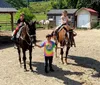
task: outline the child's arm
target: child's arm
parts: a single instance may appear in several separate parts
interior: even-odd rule
[[[61,20],[62,24],[65,24],[66,22],[65,20],[64,22],[64,18],[65,17],[61,16]]]
[[[40,48],[42,48],[42,46],[36,44],[34,45]]]

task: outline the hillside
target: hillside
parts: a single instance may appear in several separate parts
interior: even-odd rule
[[[34,14],[35,13],[44,13],[44,14],[50,10],[51,8],[52,10],[51,2],[49,1],[46,2],[44,1],[40,2],[30,2],[30,6],[32,9]]]
[[[49,0],[29,0],[30,2],[34,2],[45,1],[51,1]]]

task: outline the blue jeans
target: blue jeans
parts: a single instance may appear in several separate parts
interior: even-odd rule
[[[48,56],[50,57],[46,56],[45,57],[45,71],[48,71],[48,63],[49,65],[49,69],[52,70],[53,69],[52,66],[53,56]]]

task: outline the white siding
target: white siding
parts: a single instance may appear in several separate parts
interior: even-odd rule
[[[61,24],[61,16],[56,16],[56,26],[62,25]]]
[[[82,27],[87,28],[91,28],[90,23],[90,13],[89,12],[85,10],[80,10],[82,11],[78,12],[77,19],[77,27],[82,28]]]

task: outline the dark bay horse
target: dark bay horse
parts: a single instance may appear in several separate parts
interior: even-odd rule
[[[31,37],[32,42],[35,44],[36,42],[36,24],[38,24],[38,22],[36,21],[30,21],[28,27],[29,25],[29,33]]]
[[[35,27],[35,23],[31,22],[31,25],[30,22],[27,26],[27,24],[23,24],[22,28],[21,26],[21,31],[20,36],[17,43],[16,44],[19,56],[20,67],[22,63],[21,60],[21,50],[22,48],[23,55],[23,59],[24,67],[25,71],[27,71],[26,64],[26,51],[29,50],[29,56],[30,64],[29,62],[30,68],[30,70],[33,71],[31,63],[32,63],[32,43],[36,41],[34,41],[32,40],[31,35],[35,35],[35,32],[36,28],[32,27],[34,25]],[[31,31],[31,32],[30,33],[30,31]],[[31,33],[32,32],[34,33]],[[34,40],[35,40],[35,39],[34,38]]]
[[[58,37],[57,35],[53,35],[54,31],[52,33],[54,39],[56,44],[56,50],[55,48],[56,54],[56,58],[57,56],[57,47],[59,42],[60,44],[60,46],[63,47],[65,46],[66,47],[66,51],[65,62],[67,65],[67,58],[70,47],[74,46],[72,45],[77,46],[75,45],[74,36],[76,36],[76,33],[73,33],[73,29],[70,28],[70,26],[63,26],[61,30],[58,32]],[[63,48],[60,49],[61,59],[62,63],[64,64],[63,58],[63,54],[64,54]]]

